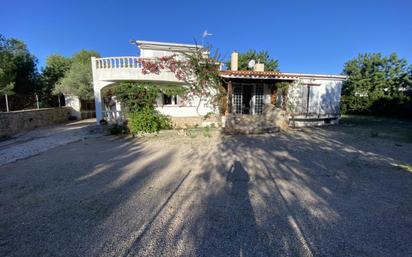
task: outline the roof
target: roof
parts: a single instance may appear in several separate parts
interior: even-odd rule
[[[140,49],[144,49],[163,50],[181,50],[179,51],[186,50],[194,50],[199,48],[203,48],[203,46],[201,45],[190,44],[170,43],[163,42],[149,41],[145,41],[138,40],[134,41]]]
[[[220,76],[226,78],[230,78],[253,79],[273,79],[292,80],[296,80],[300,78],[313,78],[342,80],[346,80],[348,78],[342,75],[322,74],[315,74],[293,73],[287,73],[272,71],[258,71],[246,70],[236,71],[226,70],[220,72]]]

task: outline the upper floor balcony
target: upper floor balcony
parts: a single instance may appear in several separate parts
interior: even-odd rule
[[[109,82],[124,81],[140,81],[153,82],[164,83],[183,84],[184,82],[176,78],[175,74],[173,72],[161,70],[159,73],[144,73],[143,71],[142,62],[146,61],[151,61],[155,62],[157,58],[144,58],[136,56],[120,56],[118,57],[110,57],[100,58],[92,57],[92,67],[93,77],[94,81],[105,81]]]

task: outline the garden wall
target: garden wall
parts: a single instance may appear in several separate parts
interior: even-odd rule
[[[63,107],[61,108],[50,108],[35,110],[29,110],[15,111],[7,113],[0,113],[0,137],[10,136],[18,133],[23,131],[45,126],[61,123],[67,121],[70,115],[71,111],[70,107]]]
[[[186,128],[200,126],[200,127],[211,126],[218,126],[221,122],[221,120],[217,117],[210,117],[206,119],[202,117],[196,116],[198,117],[170,117],[172,124],[174,128]]]

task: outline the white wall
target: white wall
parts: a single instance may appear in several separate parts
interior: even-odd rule
[[[180,53],[171,51],[159,50],[145,49],[141,49],[140,52],[140,57],[145,58],[157,58],[165,56],[177,55],[179,57],[177,58],[182,58],[185,56]]]
[[[158,98],[156,110],[165,115],[168,115],[172,117],[196,117],[200,115],[204,116],[205,115],[211,112],[215,112],[213,108],[207,101],[203,100],[202,101],[199,106],[199,114],[198,114],[196,110],[200,99],[197,97],[190,97],[191,101],[181,101],[176,105],[163,105],[162,101]]]
[[[75,116],[77,119],[81,119],[81,106],[80,99],[76,96],[65,96],[65,100],[66,106],[71,107],[71,116]]]
[[[301,80],[293,86],[289,88],[289,100],[294,107],[295,113],[299,113],[306,112],[305,88],[307,84],[318,84],[318,86],[310,86],[309,112],[314,114],[321,115],[335,114],[339,113],[339,107],[342,84],[342,80],[324,79],[314,79],[306,78]]]

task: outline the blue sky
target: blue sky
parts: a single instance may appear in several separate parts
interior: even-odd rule
[[[137,55],[137,48],[129,44],[129,40],[134,39],[186,43],[193,43],[194,39],[201,41],[201,34],[206,29],[214,34],[206,40],[219,49],[223,57],[228,58],[232,50],[243,51],[251,48],[259,50],[268,50],[273,58],[279,59],[281,71],[288,72],[325,73],[341,73],[344,62],[364,52],[380,52],[387,54],[394,52],[412,63],[412,1],[402,0],[378,0],[372,1],[360,0],[322,1],[318,0],[284,1],[165,1],[77,0],[24,0],[2,0],[0,12],[0,32],[6,36],[18,38],[26,42],[32,52],[39,60],[39,66],[43,65],[48,55],[55,53],[69,56],[81,49],[93,49],[106,56]]]

